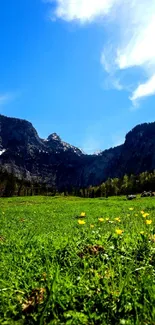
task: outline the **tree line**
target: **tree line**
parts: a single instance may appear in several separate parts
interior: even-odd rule
[[[80,190],[80,196],[85,197],[95,198],[100,197],[116,196],[123,195],[127,195],[141,193],[144,191],[155,191],[155,171],[151,171],[153,172],[144,172],[138,175],[124,175],[124,177],[120,178],[107,178],[109,179],[98,186],[91,186],[87,188],[84,188]]]
[[[45,195],[49,195],[53,196],[61,194],[65,196],[70,195],[88,198],[106,197],[113,196],[126,195],[140,193],[144,191],[155,191],[155,171],[149,172],[144,172],[138,175],[125,175],[121,178],[109,178],[101,184],[97,186],[90,186],[87,188],[78,188],[70,186],[62,186],[59,190],[55,188],[57,187],[47,185],[36,181],[29,181],[24,179],[18,179],[13,173],[9,173],[3,170],[0,170],[0,197],[22,196]]]

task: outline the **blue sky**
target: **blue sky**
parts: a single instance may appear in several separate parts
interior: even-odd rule
[[[127,0],[124,5],[124,0],[82,0],[28,0],[24,1],[18,0],[9,0],[0,2],[0,113],[8,116],[23,118],[31,121],[41,137],[46,138],[50,133],[57,132],[63,140],[81,148],[89,154],[100,149],[106,149],[122,143],[127,132],[139,123],[155,121],[155,45],[154,41],[155,19],[155,0],[150,0],[148,8],[146,0],[142,0],[139,6],[139,0]]]

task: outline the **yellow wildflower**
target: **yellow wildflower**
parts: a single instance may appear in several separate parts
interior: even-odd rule
[[[106,218],[106,221],[109,221],[109,218]]]
[[[143,235],[144,233],[144,231],[142,231],[139,233]]]
[[[148,214],[150,213],[144,213],[143,216],[144,218],[150,215]]]
[[[101,222],[103,222],[105,220],[102,218],[97,219]]]
[[[135,214],[136,218],[138,215],[139,214]]]
[[[121,222],[120,218],[115,218],[116,221]]]
[[[86,215],[86,213],[85,212],[81,212],[80,216],[83,217],[87,216]]]
[[[132,211],[135,209],[131,207],[130,206],[129,210]]]
[[[148,225],[152,224],[152,220],[146,220],[146,224]]]
[[[116,234],[121,235],[123,232],[124,231],[120,229],[116,229]]]
[[[145,213],[142,209],[141,214],[143,215]]]
[[[79,225],[84,225],[85,223],[86,222],[82,220],[78,220]]]
[[[92,224],[91,223],[90,228],[94,228],[94,225]]]

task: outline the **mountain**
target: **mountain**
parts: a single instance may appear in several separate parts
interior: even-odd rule
[[[56,133],[52,133],[47,139],[41,139],[38,135],[36,130],[30,122],[16,118],[12,118],[0,115],[0,166],[2,169],[15,174],[19,178],[36,181],[50,185],[55,186],[60,190],[66,187],[85,187],[91,185],[97,185],[109,178],[119,177],[131,173],[138,174],[144,171],[150,171],[155,169],[155,123],[145,123],[137,126],[126,135],[125,143],[120,146],[106,150],[95,155],[86,155],[79,149],[63,141]]]

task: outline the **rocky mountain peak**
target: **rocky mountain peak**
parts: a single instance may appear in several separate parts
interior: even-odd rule
[[[53,133],[49,135],[47,139],[47,141],[57,141],[61,142],[62,141],[60,137],[57,133]]]

